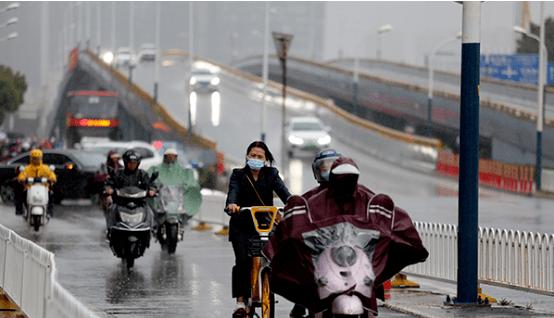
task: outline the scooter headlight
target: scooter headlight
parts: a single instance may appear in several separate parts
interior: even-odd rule
[[[338,265],[342,267],[347,267],[352,266],[356,263],[357,257],[356,251],[351,247],[349,246],[340,246],[342,247],[333,248],[331,251],[331,256],[334,262]]]
[[[119,214],[120,214],[121,221],[128,224],[128,225],[133,226],[140,224],[142,222],[144,215],[144,213],[129,214],[124,212],[120,212]]]

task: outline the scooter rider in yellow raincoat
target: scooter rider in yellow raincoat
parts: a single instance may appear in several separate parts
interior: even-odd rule
[[[50,170],[50,168],[42,162],[43,156],[43,152],[39,149],[35,149],[30,152],[30,164],[25,167],[24,170],[19,173],[17,179],[23,186],[17,191],[15,191],[15,197],[16,215],[19,215],[23,213],[23,207],[26,197],[26,193],[29,187],[29,184],[23,185],[28,178],[46,178],[50,185],[56,182],[57,178],[54,172]],[[50,218],[53,214],[53,206],[52,193],[50,190],[47,213]]]

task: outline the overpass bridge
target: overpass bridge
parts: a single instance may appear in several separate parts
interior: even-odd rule
[[[69,67],[60,84],[58,96],[47,123],[46,131],[50,132],[49,136],[54,136],[70,148],[75,146],[67,143],[67,113],[69,105],[68,91],[81,90],[105,90],[117,92],[118,118],[120,124],[121,140],[144,140],[150,142],[156,140],[167,140],[178,141],[186,146],[190,159],[200,159],[207,164],[213,164],[216,160],[216,142],[188,131],[181,120],[177,119],[167,111],[166,107],[157,102],[140,87],[132,83],[119,71],[101,61],[96,55],[89,51],[79,51],[75,49],[71,53]]]
[[[383,61],[361,60],[357,98],[354,97],[353,70],[353,59],[341,60],[323,64],[291,56],[288,61],[287,80],[290,86],[330,99],[343,109],[366,119],[403,131],[412,131],[416,134],[425,135],[428,128],[427,81],[427,69],[423,68]],[[514,164],[533,164],[535,159],[536,109],[536,89],[526,85],[513,85],[493,80],[481,79],[481,106],[480,117],[481,155],[486,158]],[[449,147],[456,150],[459,125],[459,75],[445,72],[436,72],[431,131],[433,137],[439,138]],[[545,125],[543,135],[543,161],[546,166],[554,166],[554,138],[554,97],[554,90],[547,89]],[[237,62],[234,66],[260,76],[262,68],[262,57],[252,57]],[[270,60],[269,75],[272,80],[281,82],[281,68],[274,56]]]

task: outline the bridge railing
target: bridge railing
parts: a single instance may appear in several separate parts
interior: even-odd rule
[[[422,164],[417,167],[425,167],[427,171],[434,166],[438,151],[442,148],[442,144],[438,139],[419,136],[388,128],[350,113],[334,104],[332,100],[323,98],[289,86],[286,90],[290,100],[295,98],[314,105],[315,114],[333,129],[333,136],[348,144],[389,162],[408,165],[413,168],[414,161]],[[205,60],[217,66],[233,77],[256,83],[261,83],[262,79],[256,75],[212,61]],[[270,92],[276,96],[280,96],[281,84],[273,81],[269,81],[268,93]],[[186,56],[186,52],[167,52],[171,55],[181,55]]]
[[[528,290],[534,292],[554,295],[554,234],[546,234],[512,230],[505,230],[480,227],[479,232],[479,257],[478,276],[480,281],[507,287]],[[404,272],[455,282],[457,278],[457,266],[458,262],[457,247],[457,226],[445,224],[414,222],[423,242],[429,253],[429,257],[426,262],[407,267]]]
[[[70,294],[56,281],[56,271],[54,254],[28,240],[23,238],[4,226],[0,225],[0,286],[28,318],[94,318],[98,317]]]

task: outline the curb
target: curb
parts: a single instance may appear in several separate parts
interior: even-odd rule
[[[412,315],[419,318],[444,318],[442,317],[436,316],[428,314],[422,313],[421,312],[409,307],[395,304],[387,303],[389,302],[385,302],[384,301],[383,306],[391,310],[403,313]]]

